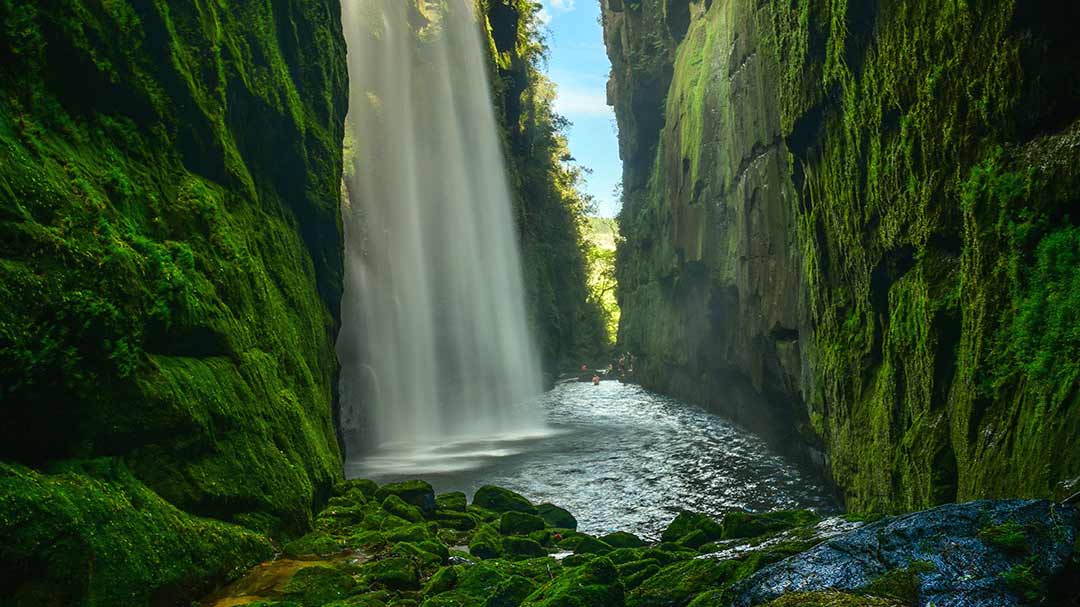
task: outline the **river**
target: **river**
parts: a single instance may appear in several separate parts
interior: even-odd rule
[[[470,495],[482,485],[493,484],[517,491],[536,503],[551,502],[570,510],[579,520],[579,530],[596,534],[623,529],[654,540],[681,508],[718,516],[731,509],[762,510],[808,508],[824,514],[840,509],[828,487],[811,467],[775,452],[764,440],[699,407],[628,384],[607,381],[597,385],[573,382],[561,384],[538,399],[550,428],[547,432],[492,440],[432,444],[406,453],[392,449],[345,465],[349,478],[366,477],[381,482],[420,477],[430,482],[438,492],[463,491]]]

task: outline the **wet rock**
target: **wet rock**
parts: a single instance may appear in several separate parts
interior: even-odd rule
[[[718,523],[706,515],[687,511],[683,511],[669,524],[660,537],[663,542],[676,542],[690,535],[695,532],[699,532],[695,538],[701,540],[698,545],[723,538],[723,527]]]
[[[507,557],[514,558],[530,558],[546,556],[547,552],[539,543],[534,540],[525,537],[515,536],[509,536],[502,539],[503,552]]]
[[[286,544],[283,549],[284,554],[291,557],[310,556],[324,556],[341,552],[344,548],[343,542],[322,532],[313,532]]]
[[[554,528],[576,530],[578,525],[576,518],[568,511],[558,506],[548,503],[544,503],[537,506],[537,514],[547,522],[549,526]]]
[[[366,479],[353,479],[336,483],[331,491],[335,497],[343,497],[353,493],[361,495],[366,498],[370,498],[374,497],[379,488],[378,484],[373,481]]]
[[[335,567],[323,566],[313,566],[302,569],[296,573],[284,588],[284,598],[303,607],[316,607],[348,596],[353,590],[356,584],[352,577],[347,573]]]
[[[716,561],[709,559],[691,559],[670,565],[661,569],[634,589],[627,598],[627,607],[679,607],[686,604],[697,595],[711,588],[717,587],[729,581],[735,574],[737,563],[730,561]]]
[[[481,527],[475,532],[468,546],[470,554],[482,559],[488,559],[497,558],[502,552],[502,540],[496,528],[489,524]]]
[[[584,554],[605,554],[610,552],[615,548],[601,540],[587,535],[583,535],[574,550],[575,553]]]
[[[373,496],[376,501],[382,503],[388,496],[395,495],[406,503],[418,508],[426,515],[433,513],[436,507],[434,490],[429,483],[419,480],[412,480],[403,482],[388,484],[378,489]]]
[[[611,561],[605,558],[597,558],[582,566],[567,572],[542,586],[522,603],[522,607],[621,607],[625,604],[623,588],[619,581],[617,572]]]
[[[546,524],[545,520],[538,516],[515,511],[504,512],[500,519],[499,530],[503,535],[526,535],[530,533],[543,530]]]
[[[444,567],[432,576],[424,587],[423,594],[428,597],[450,591],[458,584],[458,573],[456,567],[450,566]]]
[[[419,523],[425,518],[420,508],[405,502],[403,499],[396,495],[389,495],[381,502],[382,509],[393,515],[412,523]]]
[[[486,485],[477,490],[473,499],[473,505],[485,509],[498,513],[513,511],[536,514],[537,510],[526,498],[512,491],[494,486]]]
[[[797,527],[803,527],[816,524],[821,518],[806,510],[793,510],[762,513],[753,513],[738,511],[729,512],[724,516],[722,525],[723,531],[722,539],[731,539],[750,538],[775,533]]]
[[[403,557],[392,557],[364,564],[360,568],[359,573],[363,580],[370,584],[380,584],[388,588],[398,590],[412,590],[419,589],[419,574],[412,559]]]
[[[645,542],[635,535],[631,533],[621,531],[617,531],[603,536],[599,539],[614,548],[636,548],[645,546]]]
[[[882,520],[833,539],[803,553],[762,569],[739,585],[735,607],[749,607],[795,592],[854,591],[906,575],[911,582],[918,604],[940,607],[1007,607],[1024,604],[1025,588],[1059,574],[1071,556],[1078,526],[1076,509],[1043,501],[1012,500],[996,502],[985,501],[948,505],[917,513]],[[995,540],[1002,526],[1024,529],[1025,541],[1019,550],[1016,542]]]
[[[460,512],[464,513],[466,511],[467,501],[466,495],[462,492],[451,492],[437,495],[435,501],[437,510],[444,510]]]

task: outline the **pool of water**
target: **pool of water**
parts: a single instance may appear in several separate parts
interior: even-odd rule
[[[367,477],[380,482],[413,478],[429,480],[438,492],[463,491],[470,495],[482,485],[493,484],[520,492],[535,503],[551,502],[568,509],[579,519],[579,529],[592,534],[624,529],[654,539],[681,508],[717,515],[735,508],[757,511],[793,508],[810,508],[824,514],[839,511],[833,496],[818,474],[807,465],[776,453],[760,438],[699,407],[631,385],[610,381],[596,385],[574,382],[561,384],[538,399],[545,413],[548,429],[518,435],[413,446],[390,446],[345,466],[349,478]]]

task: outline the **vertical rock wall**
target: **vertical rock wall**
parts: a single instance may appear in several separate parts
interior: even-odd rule
[[[1080,49],[1061,21],[1077,11],[1070,6],[1035,7],[1002,0],[955,2],[680,0],[604,1],[605,38],[614,67],[609,95],[618,116],[625,171],[620,258],[621,341],[638,354],[644,383],[710,404],[748,424],[773,427],[824,453],[828,470],[854,510],[903,510],[969,497],[1047,495],[1057,482],[1080,474],[1078,380],[1080,337],[1076,335],[1080,241],[1077,237],[1077,84],[1065,75],[1080,63]]]

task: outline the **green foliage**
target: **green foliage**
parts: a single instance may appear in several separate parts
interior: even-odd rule
[[[1002,583],[1029,602],[1035,603],[1047,595],[1047,581],[1044,575],[1040,573],[1035,557],[1031,557],[1025,561],[1017,564],[1001,574]]]
[[[1017,552],[1026,550],[1028,545],[1027,532],[1023,526],[1013,521],[1008,521],[999,525],[990,525],[982,529],[979,534],[980,538],[994,545],[1005,549],[1011,551]]]

